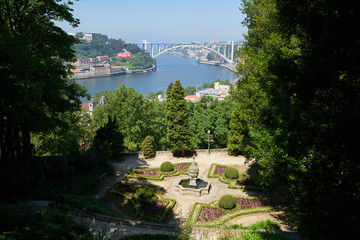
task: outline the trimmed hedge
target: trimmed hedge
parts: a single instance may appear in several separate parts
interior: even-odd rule
[[[148,186],[144,186],[146,185],[142,186],[136,190],[136,194],[135,195],[139,198],[145,200],[147,200],[151,199],[154,195],[154,189]]]
[[[187,174],[187,171],[191,164],[191,162],[183,162],[179,163],[173,164],[174,170],[170,172],[164,172],[159,169],[161,168],[135,168],[127,174],[125,176],[126,178],[131,179],[141,179],[154,180],[158,180],[160,181],[164,179],[164,177],[179,176],[177,175],[183,174]],[[154,176],[152,176],[137,174],[136,173],[137,170],[158,170],[158,175]],[[176,170],[176,166],[181,165],[183,164],[188,164],[187,168],[184,170]]]
[[[164,162],[163,162],[160,167],[160,170],[163,172],[169,172],[174,171],[174,167],[172,163],[168,161]]]
[[[226,167],[225,173],[225,177],[229,179],[238,179],[239,177],[239,172],[238,170],[234,168],[228,167],[227,169]]]
[[[225,195],[221,197],[219,201],[219,207],[223,209],[230,210],[236,207],[236,201],[234,197],[230,195]]]
[[[159,223],[164,223],[164,222],[172,211],[172,210],[176,203],[176,200],[172,199],[166,199],[159,193],[155,191],[157,187],[153,186],[142,185],[138,184],[124,183],[119,182],[112,187],[109,192],[118,195],[122,196],[129,201],[137,218]],[[165,202],[164,206],[162,210],[159,214],[154,215],[147,212],[143,212],[141,205],[142,201],[138,200],[146,200],[143,202],[151,202],[151,200],[155,201],[160,201]],[[148,189],[145,191],[152,191],[154,194],[150,201],[149,199],[138,198],[135,194],[135,196],[130,193],[123,190],[118,190],[118,185],[132,186],[138,188],[135,193],[138,193],[139,189]]]
[[[262,190],[260,186],[255,186],[239,185],[237,184],[238,182],[248,178],[249,177],[243,174],[241,175],[236,179],[230,179],[225,176],[225,174],[216,174],[216,169],[218,166],[221,167],[225,167],[226,169],[231,168],[230,166],[218,164],[212,164],[210,168],[207,176],[210,178],[217,178],[222,182],[226,184],[228,184],[228,188],[235,189],[247,189],[258,190]]]
[[[199,203],[196,202],[193,207],[193,208],[189,214],[189,216],[187,220],[187,223],[192,226],[207,227],[218,227],[226,222],[230,219],[237,217],[237,216],[249,214],[263,212],[267,212],[272,211],[273,207],[269,206],[254,208],[241,209],[241,206],[238,204],[236,204],[236,207],[230,210],[222,209],[219,206],[219,200],[215,201],[214,201],[209,204]],[[213,221],[209,222],[199,222],[198,219],[199,216],[203,207],[216,208],[226,213],[217,219]],[[232,195],[235,199],[239,198],[250,199],[259,199],[257,198]],[[265,200],[263,200],[267,202],[269,201]]]

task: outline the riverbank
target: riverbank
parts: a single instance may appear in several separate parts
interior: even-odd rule
[[[216,66],[224,67],[232,71],[236,71],[235,66],[232,64],[227,63],[223,63],[215,61],[206,61],[199,59],[197,59],[196,62],[200,64],[204,64]]]
[[[131,70],[127,68],[115,68],[115,70],[112,69],[114,68],[105,69],[105,71],[97,72],[94,68],[94,70],[91,69],[87,71],[75,72],[72,73],[74,74],[70,79],[76,80],[85,79],[98,78],[107,77],[124,74],[144,73],[156,71],[157,68],[156,65],[152,65],[152,67],[144,69],[132,70]]]

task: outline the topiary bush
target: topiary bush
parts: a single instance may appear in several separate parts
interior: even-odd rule
[[[136,195],[139,199],[146,200],[147,200],[151,199],[154,195],[154,189],[148,186],[142,186],[136,190]]]
[[[147,136],[144,141],[143,141],[141,145],[142,145],[142,149],[143,155],[145,159],[154,157],[155,155],[154,147],[153,142],[153,138],[151,136]]]
[[[225,195],[221,197],[219,201],[219,206],[220,208],[229,210],[235,208],[236,206],[236,201],[234,197],[230,195]]]
[[[168,161],[164,162],[163,162],[160,167],[160,170],[164,172],[170,172],[174,170],[174,167],[172,163]]]
[[[237,179],[239,177],[239,173],[237,169],[233,168],[227,168],[225,171],[225,177],[229,179]]]

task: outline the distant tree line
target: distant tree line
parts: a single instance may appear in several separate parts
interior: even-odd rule
[[[156,94],[149,94],[148,98],[144,98],[142,94],[131,88],[127,88],[120,84],[119,88],[113,91],[106,91],[98,93],[95,97],[95,99],[103,94],[107,96],[109,102],[104,106],[98,106],[94,112],[91,127],[93,132],[108,122],[109,116],[117,122],[120,131],[124,138],[124,150],[131,152],[141,150],[141,143],[148,135],[152,136],[155,150],[170,150],[171,146],[167,137],[167,132],[168,126],[165,114],[167,112],[166,107],[168,100],[161,102],[157,100],[157,94],[163,94],[163,91]],[[227,139],[230,135],[229,123],[234,104],[230,98],[220,101],[205,97],[201,102],[193,103],[184,101],[185,94],[180,93],[184,102],[184,106],[187,110],[182,114],[189,115],[189,133],[193,142],[200,148],[207,148],[208,130],[212,131],[210,135],[212,140],[211,145],[214,148],[224,148],[227,144]]]
[[[129,43],[124,43],[122,39],[113,39],[104,34],[94,33],[93,38],[91,42],[84,42],[73,45],[72,47],[75,51],[78,58],[93,58],[99,56],[106,55],[110,57],[110,64],[118,66],[126,66],[132,69],[142,69],[149,68],[156,63],[154,58],[153,60],[149,54],[136,45]],[[117,53],[122,53],[124,49],[132,54],[132,58],[117,58]]]

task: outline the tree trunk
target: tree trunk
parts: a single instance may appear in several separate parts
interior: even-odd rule
[[[23,159],[26,160],[30,160],[31,156],[32,156],[31,151],[30,135],[30,131],[27,125],[28,124],[24,124],[22,128],[22,146],[23,150],[22,155],[23,153]]]

